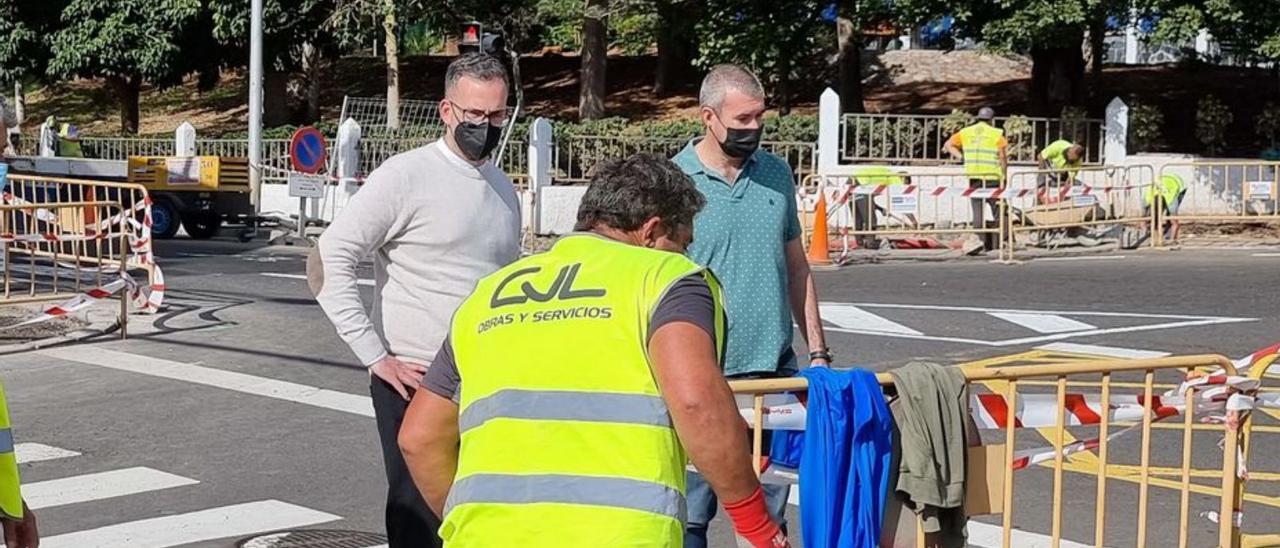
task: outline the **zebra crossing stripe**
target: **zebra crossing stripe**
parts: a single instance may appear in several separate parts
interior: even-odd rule
[[[80,453],[73,451],[38,443],[27,442],[15,444],[15,452],[18,464],[24,464],[61,459],[79,456]]]
[[[74,476],[27,484],[22,486],[23,495],[28,505],[33,509],[53,507],[131,495],[190,485],[199,484],[196,480],[145,467],[134,467],[124,469]]]
[[[263,533],[289,528],[304,527],[339,520],[339,516],[271,499],[117,524],[44,538],[40,542],[41,548],[115,548],[126,546],[133,548],[165,548],[198,542]]]

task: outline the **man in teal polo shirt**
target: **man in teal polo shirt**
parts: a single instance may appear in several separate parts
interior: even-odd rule
[[[790,376],[797,371],[797,357],[792,349],[793,317],[798,319],[810,352],[807,358],[812,365],[830,365],[831,355],[825,344],[815,287],[800,238],[802,233],[798,217],[794,179],[787,162],[759,148],[765,109],[764,90],[755,75],[733,64],[715,67],[704,79],[700,92],[700,115],[705,127],[705,136],[693,140],[672,159],[691,178],[708,203],[695,218],[693,241],[688,251],[690,258],[714,271],[723,285],[728,322],[724,371],[727,378]],[[707,526],[716,513],[717,500],[704,480],[694,472],[688,478],[688,515],[685,548],[705,548]],[[773,516],[782,523],[788,491],[785,486],[767,486],[766,493]]]

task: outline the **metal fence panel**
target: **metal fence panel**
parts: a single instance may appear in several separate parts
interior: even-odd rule
[[[944,144],[958,128],[948,127],[946,115],[854,114],[847,114],[842,117],[841,154],[845,161],[891,163],[938,163],[951,161]],[[1101,164],[1104,145],[1104,122],[1098,119],[1073,119],[1017,117],[1019,123],[1009,124],[1011,117],[997,117],[996,125],[1007,129],[1009,161],[1016,164],[1035,164],[1038,152],[1054,140],[1067,139],[1085,146],[1085,164]]]

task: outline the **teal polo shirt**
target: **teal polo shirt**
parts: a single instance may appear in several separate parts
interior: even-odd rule
[[[706,199],[706,206],[694,219],[694,239],[687,253],[694,261],[711,269],[722,283],[728,320],[724,369],[725,376],[767,373],[796,368],[796,356],[792,350],[793,324],[789,303],[785,243],[801,236],[794,180],[790,167],[783,159],[760,149],[746,160],[732,184],[721,175],[707,168],[697,156],[693,146],[701,139],[694,139],[672,159],[689,176]]]

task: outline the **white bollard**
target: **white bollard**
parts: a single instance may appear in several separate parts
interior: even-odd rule
[[[541,195],[543,189],[551,184],[551,173],[553,157],[553,129],[550,122],[546,118],[538,117],[529,128],[528,166],[530,201],[530,220],[528,225],[535,235],[542,234]]]
[[[1107,106],[1105,117],[1103,163],[1109,165],[1123,165],[1126,161],[1128,153],[1127,148],[1127,137],[1129,121],[1129,107],[1117,96]]]
[[[356,178],[359,171],[360,151],[359,145],[362,132],[361,126],[352,118],[348,118],[340,126],[338,130],[336,147],[334,152],[336,160],[334,174],[338,180],[339,191],[335,193],[334,208],[334,219],[359,188],[359,182]]]
[[[175,155],[181,157],[192,157],[196,155],[196,129],[188,122],[185,121],[175,129]]]
[[[837,92],[828,87],[820,96],[819,113],[819,134],[817,151],[818,173],[824,175],[838,172],[841,157],[840,142],[841,121],[840,98]]]

